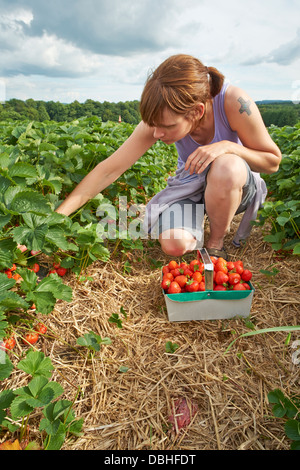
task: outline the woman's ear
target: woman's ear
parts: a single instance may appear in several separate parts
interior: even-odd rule
[[[202,103],[198,103],[194,108],[193,110],[189,112],[187,118],[191,121],[195,123],[199,122],[203,117],[205,113],[205,105]]]
[[[197,104],[194,111],[195,113],[195,119],[199,120],[203,118],[205,111],[206,106],[202,103],[198,103],[200,104]]]

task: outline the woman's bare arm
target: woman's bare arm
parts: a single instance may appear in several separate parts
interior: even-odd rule
[[[68,216],[83,205],[116,180],[131,166],[157,141],[153,138],[151,129],[144,123],[140,122],[131,135],[112,155],[100,163],[89,173],[82,180],[55,211]]]
[[[231,147],[238,155],[246,160],[252,170],[257,172],[270,173],[277,171],[281,160],[281,151],[271,138],[265,126],[258,108],[255,102],[241,89],[233,86],[229,86],[226,92],[225,99],[225,111],[231,128],[236,131],[243,145],[244,146],[237,146],[235,145]]]

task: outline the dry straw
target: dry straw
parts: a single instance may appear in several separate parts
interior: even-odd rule
[[[124,273],[124,263],[127,258],[118,254],[107,263],[95,262],[87,271],[94,280],[79,283],[74,275],[69,274],[65,281],[73,287],[73,300],[69,303],[59,301],[51,315],[44,319],[54,337],[45,338],[39,346],[55,365],[54,379],[61,383],[65,391],[65,398],[72,400],[80,387],[80,392],[74,406],[75,415],[84,419],[84,431],[81,438],[66,440],[63,449],[97,450],[248,450],[286,450],[290,445],[284,434],[283,422],[273,417],[267,395],[273,388],[280,388],[288,395],[299,392],[299,366],[292,361],[292,342],[300,339],[300,332],[276,331],[249,337],[239,337],[250,331],[246,319],[176,323],[169,323],[160,284],[160,268],[152,268],[151,259],[165,263],[169,261],[157,245],[144,251],[130,254],[131,273]],[[245,248],[237,250],[231,246],[232,232],[227,238],[226,248],[232,260],[241,258],[252,271],[255,290],[250,319],[256,330],[299,324],[299,259],[292,257],[276,262],[270,247],[263,242],[260,229],[254,228]],[[197,405],[198,410],[188,426],[178,432],[172,432],[169,420],[176,400],[182,397]],[[89,359],[87,350],[76,345],[77,338],[92,330],[99,335],[111,338],[111,344],[101,346],[101,350]],[[19,370],[9,380],[10,386],[22,386],[25,379]],[[118,313],[122,321],[122,329],[108,321],[112,313]],[[165,352],[165,345],[168,340],[180,346],[173,354]],[[275,266],[280,272],[275,276],[267,276],[259,270],[270,270]],[[121,306],[127,312],[127,319],[120,312]]]

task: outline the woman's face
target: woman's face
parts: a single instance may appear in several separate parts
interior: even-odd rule
[[[192,122],[190,121],[183,115],[175,113],[168,108],[164,108],[162,115],[161,121],[156,126],[152,127],[153,131],[153,137],[160,140],[165,143],[169,145],[181,139],[187,135],[190,131],[192,126]]]
[[[166,144],[170,145],[178,141],[183,138],[190,133],[194,126],[194,120],[195,116],[193,114],[193,119],[189,118],[185,115],[176,113],[166,107],[163,111],[162,114],[161,122],[156,125],[152,127],[153,131],[153,137],[160,140]]]

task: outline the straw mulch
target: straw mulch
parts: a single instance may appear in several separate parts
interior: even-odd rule
[[[80,386],[80,392],[74,405],[75,416],[84,418],[83,436],[66,441],[62,449],[92,450],[287,450],[291,444],[284,434],[283,421],[274,417],[266,395],[277,387],[289,396],[299,392],[299,367],[292,359],[292,342],[299,339],[299,332],[293,332],[289,341],[287,332],[268,333],[238,339],[225,355],[226,349],[232,341],[250,329],[246,319],[169,323],[160,284],[160,268],[154,268],[150,259],[167,263],[170,258],[164,255],[156,243],[144,253],[130,253],[131,273],[124,273],[124,263],[127,257],[119,255],[107,263],[95,262],[87,271],[94,280],[79,283],[74,275],[69,274],[65,281],[74,289],[73,301],[69,303],[59,301],[51,315],[43,319],[55,337],[45,338],[39,347],[51,358],[55,368],[53,379],[61,383],[65,391],[65,398],[73,400]],[[299,259],[292,257],[276,262],[270,247],[264,243],[260,228],[254,227],[245,248],[237,250],[231,245],[232,233],[227,236],[226,247],[232,260],[240,258],[254,272],[253,282],[255,290],[250,319],[256,329],[299,324]],[[196,405],[197,411],[189,425],[179,431],[171,429],[169,418],[174,411],[176,400],[185,397],[189,406]],[[111,345],[101,345],[101,350],[90,359],[87,350],[76,345],[77,338],[92,330],[99,335],[111,338]],[[122,329],[107,320],[114,313],[118,313],[122,321]],[[261,268],[271,270],[274,266],[281,271],[275,276],[269,277],[260,273]],[[165,344],[169,341],[180,346],[174,353],[166,353]],[[127,319],[120,311],[121,306],[126,311]],[[193,253],[184,259],[193,259]]]

